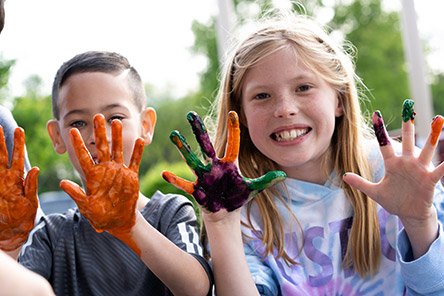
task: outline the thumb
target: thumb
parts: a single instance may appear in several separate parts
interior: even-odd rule
[[[24,183],[24,192],[26,199],[30,201],[35,208],[39,207],[38,206],[37,194],[38,184],[38,180],[39,168],[37,167],[33,167],[27,174]]]
[[[356,174],[352,173],[345,173],[342,180],[352,187],[362,192],[373,199],[373,196],[376,196],[375,191],[376,189],[375,184],[367,180]]]
[[[84,192],[80,186],[73,182],[68,180],[63,180],[59,183],[62,190],[63,190],[72,198],[79,208],[79,209],[83,209],[86,204],[87,197],[86,196]]]

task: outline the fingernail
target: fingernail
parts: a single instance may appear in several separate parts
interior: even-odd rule
[[[402,117],[404,122],[406,122],[409,120],[411,120],[413,124],[414,122],[414,121],[416,113],[413,108],[414,104],[414,101],[409,99],[406,99],[403,104],[402,113]]]
[[[434,145],[437,143],[444,124],[444,119],[442,116],[438,115],[434,117],[431,124],[431,134],[430,132],[431,138],[431,144]]]

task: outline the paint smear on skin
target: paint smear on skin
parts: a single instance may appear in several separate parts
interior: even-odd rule
[[[378,141],[380,146],[383,146],[390,145],[390,143],[384,124],[380,111],[375,111],[372,118],[374,130]]]
[[[431,134],[430,132],[431,138],[431,143],[432,145],[436,145],[437,143],[444,124],[444,119],[442,116],[438,115],[434,117],[431,124]]]
[[[403,104],[402,113],[402,117],[404,122],[406,122],[410,119],[413,124],[414,122],[414,121],[416,113],[413,108],[414,104],[414,101],[409,99],[406,99]]]
[[[187,119],[192,128],[192,130],[196,138],[196,139],[202,150],[203,154],[213,160],[216,158],[216,155],[212,144],[208,135],[207,130],[203,122],[197,113],[193,111],[189,111],[187,115]]]

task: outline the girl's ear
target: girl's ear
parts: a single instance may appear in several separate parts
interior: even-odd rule
[[[344,114],[342,100],[338,96],[335,110],[335,117],[340,117]]]
[[[47,124],[47,130],[52,141],[54,149],[58,154],[64,154],[66,151],[66,146],[61,136],[58,122],[55,120],[49,120]]]
[[[142,111],[141,115],[141,119],[142,127],[141,136],[145,141],[145,145],[147,145],[151,143],[153,138],[154,130],[156,122],[156,113],[154,109],[150,107],[149,107]]]

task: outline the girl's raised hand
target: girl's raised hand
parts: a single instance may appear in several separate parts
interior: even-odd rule
[[[193,196],[196,201],[206,210],[214,213],[224,209],[230,212],[240,207],[260,192],[265,189],[287,178],[283,171],[272,171],[256,179],[250,179],[242,176],[235,162],[237,158],[239,150],[239,139],[240,133],[238,116],[236,112],[230,111],[228,118],[228,128],[229,132],[226,153],[222,159],[217,158],[214,148],[211,142],[205,126],[199,116],[194,112],[188,112],[187,118],[192,128],[197,140],[208,163],[206,164],[202,163],[191,150],[184,137],[177,131],[173,131],[170,136],[171,141],[175,144],[186,162],[196,175],[197,179],[194,183],[178,177],[172,173],[165,171],[161,173],[165,180],[180,189]]]
[[[418,156],[415,152],[415,141],[413,100],[406,100],[403,105],[402,142],[402,155],[396,155],[385,128],[380,112],[376,111],[373,115],[373,124],[385,165],[385,175],[379,183],[372,183],[352,173],[345,173],[343,180],[352,186],[360,190],[373,199],[390,213],[399,216],[413,245],[419,237],[428,236],[429,242],[436,238],[438,227],[435,208],[433,204],[435,187],[444,174],[444,162],[435,168],[430,164],[444,123],[443,116],[436,116],[431,123],[431,131],[425,144]],[[424,253],[422,249],[418,254]],[[425,246],[425,251],[429,246]]]
[[[11,167],[9,169],[8,153],[5,142],[3,129],[0,125],[0,249],[7,251],[12,251],[17,249],[23,245],[27,239],[29,231],[34,227],[36,211],[38,207],[37,192],[38,174],[40,170],[36,167],[32,168],[28,173],[25,180],[23,180],[24,170],[25,144],[25,138],[23,129],[19,127],[16,128],[14,134],[14,145],[11,163]]]
[[[125,166],[123,159],[122,144],[122,123],[118,120],[113,120],[111,124],[112,132],[112,150],[110,154],[106,135],[105,118],[101,113],[94,116],[94,127],[98,161],[95,163],[83,141],[79,131],[74,128],[70,130],[70,137],[86,179],[86,193],[76,184],[67,180],[61,181],[60,185],[63,190],[68,193],[76,203],[81,213],[86,217],[97,232],[107,231],[131,246],[131,242],[125,241],[129,239],[127,235],[135,224],[137,202],[139,195],[139,188],[138,171],[144,147],[144,140],[139,137],[136,141],[129,167]]]

